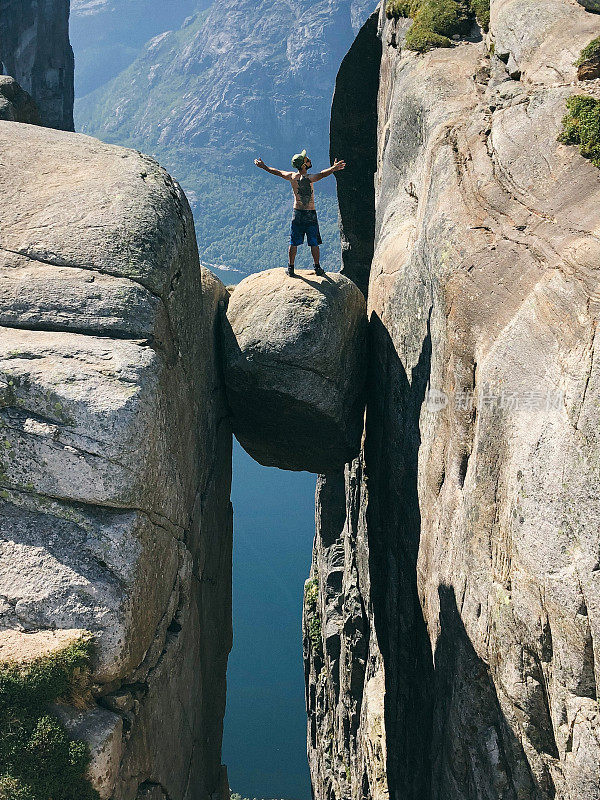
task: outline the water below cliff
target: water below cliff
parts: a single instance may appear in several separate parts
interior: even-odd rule
[[[292,473],[260,466],[234,443],[232,499],[234,510],[233,607],[234,643],[228,666],[228,689],[222,761],[227,764],[231,789],[247,797],[284,797],[293,800],[310,800],[310,785],[306,754],[306,726],[301,624],[303,586],[310,567],[314,522],[315,476],[307,473]]]

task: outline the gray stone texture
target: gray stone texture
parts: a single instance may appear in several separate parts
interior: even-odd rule
[[[33,124],[41,124],[41,122],[38,109],[30,95],[22,89],[16,81],[9,76],[0,75],[0,120],[19,122]]]
[[[401,48],[406,24],[379,18],[383,51],[379,76],[375,242],[368,297],[370,341],[365,438],[361,459],[320,481],[312,574],[318,577],[322,642],[317,647],[305,629],[309,754],[317,798],[420,800],[587,800],[600,797],[600,729],[597,691],[600,630],[598,451],[598,364],[600,172],[573,147],[557,143],[567,97],[579,91],[574,63],[583,47],[598,35],[598,18],[568,0],[547,2],[493,1],[490,34],[482,43],[468,42],[419,56]],[[350,59],[343,66],[359,79],[362,62]],[[352,91],[335,101],[353,107]],[[591,81],[584,90],[600,98],[600,89]],[[358,223],[341,215],[344,230]]]
[[[231,508],[229,503],[231,436],[216,358],[216,323],[219,305],[227,292],[219,281],[199,266],[191,213],[181,189],[151,158],[75,134],[0,121],[0,207],[0,598],[0,627],[23,631],[64,628],[92,631],[97,643],[93,693],[100,708],[74,721],[92,742],[92,773],[104,799],[135,800],[140,785],[160,785],[171,800],[207,800],[219,789],[221,732],[225,701],[225,669],[231,642]]]
[[[339,467],[359,453],[363,421],[366,330],[365,300],[359,289],[346,277],[332,273],[319,277],[310,272],[299,272],[292,278],[279,268],[245,278],[234,290],[223,318],[223,348],[225,383],[234,432],[242,445],[259,463],[284,469],[323,472]]]
[[[69,40],[69,0],[0,0],[0,74],[10,75],[32,96],[38,108],[42,124],[49,127],[73,131],[74,73],[74,62],[73,53]]]

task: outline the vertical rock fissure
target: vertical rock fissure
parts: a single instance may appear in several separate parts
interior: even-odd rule
[[[377,316],[373,315],[371,322],[371,368],[366,420],[365,453],[365,470],[368,477],[369,499],[366,515],[373,620],[382,657],[385,677],[385,725],[387,752],[387,778],[390,797],[424,800],[430,796],[429,750],[431,731],[433,665],[429,640],[417,591],[416,571],[421,522],[417,489],[417,462],[420,443],[419,416],[429,378],[431,355],[431,337],[428,326],[419,359],[409,379],[385,328]],[[390,462],[395,451],[401,460],[400,470]]]
[[[351,278],[366,296],[368,290],[369,274],[374,250],[375,228],[375,198],[374,177],[377,167],[377,102],[382,45],[377,33],[378,13],[374,12],[361,29],[341,65],[338,73],[332,105],[330,131],[330,159],[343,158],[347,163],[346,169],[337,173],[339,214],[343,264],[342,273]]]
[[[432,343],[428,325],[418,362],[408,377],[385,326],[376,314],[370,317],[365,443],[363,455],[346,467],[345,475],[322,476],[317,491],[317,527],[311,576],[318,579],[323,621],[321,670],[305,632],[308,726],[308,754],[316,800],[383,800],[389,797],[424,800],[430,797],[430,744],[432,733],[432,654],[417,590],[416,565],[420,533],[420,519],[417,489],[417,457],[420,443],[419,417],[429,376]],[[331,157],[345,157],[349,167],[337,176],[343,271],[367,294],[376,233],[375,176],[377,165],[378,96],[382,46],[378,33],[378,14],[373,14],[360,32],[338,73],[331,117]],[[402,444],[403,476],[401,483],[393,485],[389,443]]]

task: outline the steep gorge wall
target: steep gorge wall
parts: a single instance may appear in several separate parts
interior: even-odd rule
[[[73,53],[69,40],[69,0],[0,0],[0,72],[12,76],[34,99],[38,107],[43,126],[73,131],[74,73],[74,62]]]
[[[557,143],[567,97],[582,92],[600,98],[598,80],[577,84],[575,61],[583,47],[600,34],[600,19],[569,0],[547,2],[500,0],[492,3],[490,34],[419,56],[401,47],[410,21],[386,20],[383,10],[369,33],[372,60],[383,46],[378,78],[374,254],[369,278],[370,366],[363,455],[342,474],[320,478],[313,568],[305,599],[305,641],[310,762],[316,798],[472,799],[477,798],[557,798],[576,800],[600,797],[600,758],[597,692],[600,621],[597,424],[599,397],[596,338],[600,257],[600,172],[574,148]],[[341,69],[332,118],[343,119],[354,106],[352,87],[365,63],[349,54]],[[346,235],[344,271],[361,279],[368,238],[357,245]],[[340,183],[343,231],[361,231],[361,220]],[[332,127],[332,153],[344,158],[345,129]],[[368,186],[368,170],[345,176],[348,185]],[[436,406],[428,387],[448,399]]]
[[[92,632],[96,647],[92,678],[93,706],[82,712],[64,706],[61,713],[76,737],[84,737],[93,748],[91,774],[103,800],[226,800],[229,788],[220,760],[227,657],[231,644],[231,434],[217,359],[216,320],[227,290],[211,274],[200,268],[191,212],[180,187],[150,158],[82,136],[11,122],[0,122],[0,215],[0,642],[11,641],[17,657],[26,659],[32,636],[46,635],[51,643],[55,629]]]

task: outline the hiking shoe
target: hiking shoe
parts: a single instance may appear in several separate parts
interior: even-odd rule
[[[286,267],[286,272],[287,276],[291,277],[295,277],[294,266],[295,265],[288,265],[287,269]]]
[[[315,264],[314,269],[315,275],[320,276],[324,276],[325,274],[324,270],[323,270],[319,264]]]

